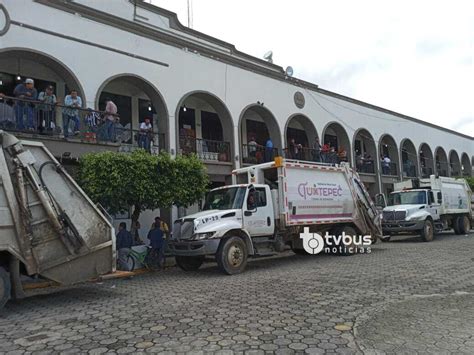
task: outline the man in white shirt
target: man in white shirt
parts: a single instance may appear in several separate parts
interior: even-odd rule
[[[391,159],[387,156],[385,156],[382,160],[382,166],[383,174],[386,175],[390,175],[390,167]]]
[[[140,125],[140,129],[139,133],[138,142],[139,147],[144,149],[149,152],[150,150],[150,145],[152,137],[153,129],[150,117],[146,117],[144,123],[143,121]]]

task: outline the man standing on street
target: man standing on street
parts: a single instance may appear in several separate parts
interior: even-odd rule
[[[155,222],[152,227],[148,234],[148,239],[150,240],[150,244],[151,248],[150,252],[153,258],[157,258],[157,261],[160,268],[163,268],[164,248],[164,233],[161,227],[161,221],[160,217],[156,217]]]
[[[133,238],[131,234],[127,229],[126,222],[121,222],[119,226],[119,231],[116,237],[116,249],[118,252],[118,267],[120,270],[129,271],[129,267],[127,262],[127,258],[131,248],[133,245]]]

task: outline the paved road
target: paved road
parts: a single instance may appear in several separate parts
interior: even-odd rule
[[[376,243],[371,254],[348,257],[326,256],[290,256],[252,261],[244,274],[229,277],[220,274],[212,263],[198,272],[186,273],[176,269],[97,284],[88,284],[35,296],[16,303],[10,303],[0,315],[0,353],[19,353],[36,351],[66,353],[180,352],[265,353],[368,353],[474,353],[474,234],[459,236],[443,234],[430,243],[423,243],[417,238],[397,238],[391,243]]]

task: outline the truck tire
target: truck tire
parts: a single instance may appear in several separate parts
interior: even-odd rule
[[[460,235],[461,233],[460,229],[461,219],[460,217],[455,217],[452,223],[453,228],[456,235]]]
[[[336,229],[336,231],[335,235],[338,236],[343,234],[344,233],[351,236],[356,236],[357,234],[356,230],[353,227],[349,226],[343,226],[341,227]],[[339,254],[343,256],[349,256],[355,254],[354,252],[349,251],[349,248],[358,248],[356,247],[358,246],[353,243],[352,245],[343,245],[345,244],[339,245],[343,247],[342,251]]]
[[[218,251],[216,255],[216,259],[219,269],[224,273],[230,275],[241,273],[245,268],[247,263],[248,253],[247,246],[245,242],[242,238],[236,236],[232,236],[232,237],[222,240]]]
[[[421,238],[422,236],[423,241],[428,242],[432,241],[434,237],[434,228],[433,223],[430,219],[426,219],[423,228],[420,232]]]
[[[10,278],[9,274],[4,268],[0,267],[0,309],[4,308],[3,307],[10,298],[11,296],[11,285]]]
[[[463,216],[458,218],[458,227],[460,234],[466,234],[470,232],[471,227],[469,218],[467,216]]]
[[[184,271],[194,271],[199,269],[203,263],[204,261],[204,256],[175,256],[175,260],[178,267]]]

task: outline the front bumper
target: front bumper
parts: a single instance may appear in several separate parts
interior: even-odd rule
[[[171,254],[177,256],[197,256],[214,255],[217,251],[220,243],[220,239],[210,239],[208,240],[193,241],[179,240],[173,240],[168,242],[168,247]]]
[[[423,228],[425,220],[421,220],[419,221],[391,221],[383,222],[382,225],[383,233],[386,234],[391,232],[393,233],[397,233],[413,231],[421,230]]]

